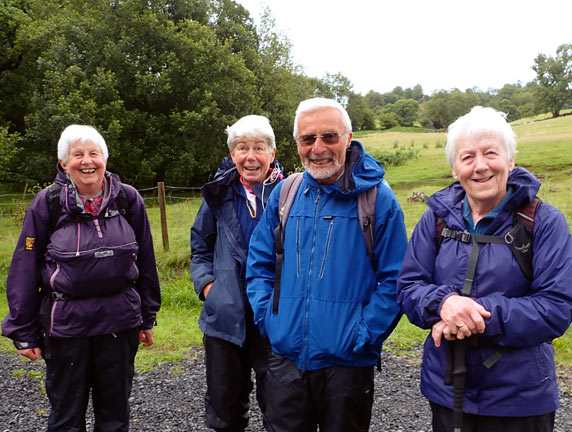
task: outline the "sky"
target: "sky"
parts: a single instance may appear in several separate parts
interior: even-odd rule
[[[505,84],[526,83],[534,79],[535,74],[531,67],[539,53],[554,57],[558,46],[572,43],[572,0],[344,0],[236,0],[249,10],[255,22],[259,22],[264,7],[269,7],[276,24],[276,29],[291,41],[293,62],[301,66],[307,76],[322,78],[327,74],[341,73],[352,82],[354,92],[364,95],[371,90],[381,93],[389,92],[397,86],[408,88],[420,84],[427,95],[439,90],[478,88],[484,91],[501,88]]]

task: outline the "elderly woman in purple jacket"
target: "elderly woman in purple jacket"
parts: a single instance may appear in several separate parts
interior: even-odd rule
[[[411,323],[432,331],[425,342],[421,376],[421,391],[429,399],[433,414],[433,431],[440,432],[458,430],[478,432],[547,432],[553,430],[558,397],[552,340],[562,335],[570,325],[572,313],[572,242],[565,217],[545,201],[536,206],[540,182],[524,168],[515,168],[516,143],[513,132],[504,115],[490,108],[476,107],[449,127],[446,148],[447,158],[457,182],[433,195],[427,202],[429,208],[422,217],[413,232],[398,281],[398,300]],[[527,226],[528,234],[518,234]]]
[[[7,280],[7,294],[10,310],[2,323],[2,333],[13,340],[19,354],[33,360],[43,357],[46,363],[46,390],[51,407],[47,431],[85,431],[85,414],[91,391],[96,431],[127,431],[129,422],[129,399],[134,371],[134,359],[140,342],[147,346],[153,344],[153,328],[160,305],[160,291],[150,228],[143,200],[133,187],[121,183],[118,176],[106,171],[108,149],[102,136],[91,126],[71,125],[64,130],[58,143],[58,173],[54,184],[38,193],[28,209],[10,267]]]

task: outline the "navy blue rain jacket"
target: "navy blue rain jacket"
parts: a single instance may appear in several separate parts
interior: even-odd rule
[[[480,250],[471,296],[491,313],[491,317],[485,319],[486,329],[483,335],[476,336],[484,347],[469,347],[466,363],[468,370],[465,387],[463,410],[468,413],[491,416],[526,416],[539,415],[556,410],[558,406],[558,396],[552,340],[562,335],[569,327],[572,317],[572,242],[568,226],[562,213],[544,201],[536,212],[532,241],[533,249],[533,278],[530,282],[523,274],[508,245],[484,243],[479,244]],[[451,294],[461,294],[472,244],[444,238],[437,255],[436,230],[436,215],[443,217],[450,228],[464,231],[462,209],[465,192],[461,185],[457,182],[434,194],[427,202],[429,208],[421,218],[412,235],[398,282],[398,300],[404,312],[413,324],[428,330],[439,318],[441,303]],[[447,354],[447,341],[437,348],[429,335],[425,343],[421,379],[421,391],[431,401],[452,409],[454,388],[443,384]],[[513,226],[515,209],[535,196],[541,183],[525,169],[517,168],[509,174],[508,183],[515,191],[484,234],[504,236]],[[508,348],[503,357],[489,370],[482,363],[497,351],[498,347]]]
[[[353,141],[346,155],[345,172],[336,183],[321,186],[306,171],[290,211],[285,229],[284,244],[284,256],[278,314],[272,312],[275,257],[274,228],[279,224],[278,211],[280,185],[272,192],[265,214],[252,235],[249,252],[247,274],[247,292],[253,309],[255,321],[263,335],[268,335],[274,352],[291,360],[302,370],[313,370],[336,365],[359,367],[375,365],[379,357],[383,342],[394,328],[401,314],[396,301],[396,281],[407,242],[403,214],[396,198],[384,179],[384,171],[380,163],[366,153],[360,142]],[[376,270],[371,265],[358,216],[357,196],[377,184],[373,252]]]
[[[230,157],[226,157],[212,180],[205,184],[202,189],[204,198],[191,229],[191,260],[190,269],[195,291],[204,302],[199,321],[199,327],[206,335],[225,340],[239,346],[243,346],[246,336],[246,319],[253,319],[245,292],[245,274],[248,246],[244,241],[234,202],[234,191],[230,184],[238,181],[240,176]],[[281,178],[277,177],[265,184],[255,184],[252,189],[256,196],[265,205],[272,190],[279,182]],[[202,291],[209,282],[214,282],[205,301]],[[281,165],[275,160],[271,167],[281,173]]]

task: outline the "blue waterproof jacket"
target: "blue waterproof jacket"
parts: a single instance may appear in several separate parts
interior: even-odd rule
[[[268,336],[274,352],[291,360],[302,370],[312,370],[337,365],[360,367],[374,365],[379,357],[383,342],[392,331],[401,314],[396,301],[396,281],[407,242],[402,210],[389,186],[383,181],[384,173],[381,164],[366,153],[360,142],[353,141],[347,153],[345,171],[338,181],[329,185],[320,185],[306,171],[289,214],[285,229],[284,252],[278,314],[272,313],[275,260],[274,228],[279,224],[278,211],[280,184],[272,193],[264,216],[252,235],[249,251],[247,274],[247,293],[254,312],[254,319],[262,334]],[[374,246],[375,272],[370,262],[358,217],[357,196],[377,184],[377,197],[375,211]]]
[[[199,321],[199,327],[206,335],[225,340],[239,346],[243,346],[246,336],[246,319],[252,319],[245,290],[245,272],[248,246],[244,241],[234,202],[234,191],[230,184],[238,181],[240,176],[230,157],[226,157],[212,180],[205,184],[202,189],[204,198],[191,229],[191,259],[190,270],[195,290],[200,299],[204,301]],[[255,184],[252,189],[258,199],[265,205],[272,190],[279,182],[279,177],[265,184]],[[209,282],[214,282],[205,301],[202,291]],[[281,165],[276,161],[272,164],[273,170],[281,171]]]
[[[469,347],[466,362],[468,371],[465,386],[463,410],[469,413],[491,416],[527,416],[545,414],[558,408],[558,396],[552,340],[562,335],[569,327],[572,317],[572,241],[566,221],[562,213],[544,201],[536,212],[532,239],[533,255],[533,278],[530,282],[523,274],[508,245],[484,243],[479,244],[480,250],[471,296],[492,314],[485,321],[486,329],[483,335],[474,336],[482,347]],[[465,230],[462,209],[465,192],[461,185],[457,182],[434,194],[427,202],[430,209],[425,212],[412,234],[398,282],[398,299],[405,313],[413,324],[428,329],[440,319],[439,313],[442,302],[451,294],[461,294],[472,244],[444,239],[436,255],[436,214],[444,218],[449,227],[456,230]],[[436,348],[430,335],[425,342],[421,379],[421,391],[430,401],[451,408],[453,403],[453,387],[444,385],[443,379],[447,358],[447,341]],[[517,168],[509,174],[508,182],[515,190],[484,234],[504,236],[513,226],[515,209],[535,196],[541,183],[525,169]],[[488,370],[482,363],[501,347],[509,348],[502,358]]]

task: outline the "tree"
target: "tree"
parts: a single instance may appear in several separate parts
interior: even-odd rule
[[[384,107],[383,110],[384,113],[391,113],[395,115],[395,118],[400,126],[412,126],[417,119],[418,114],[419,110],[419,105],[416,100],[410,99],[400,99],[394,104],[389,104]]]
[[[441,91],[432,95],[425,103],[421,104],[420,109],[419,119],[422,125],[426,127],[441,129],[446,129],[455,120],[459,117],[469,112],[472,107],[480,103],[478,95],[472,91],[462,92],[456,89],[448,93],[445,91]]]
[[[572,102],[572,44],[563,44],[557,48],[555,57],[550,57],[543,54],[538,55],[532,68],[536,73],[536,81],[538,85],[537,92],[538,104],[552,113],[553,117],[558,117],[561,109],[565,107]]]

